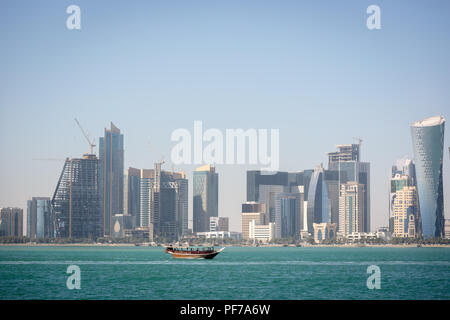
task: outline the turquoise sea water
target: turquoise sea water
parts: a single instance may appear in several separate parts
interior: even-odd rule
[[[161,248],[135,247],[27,247],[5,246],[0,248],[0,299],[450,299],[450,248],[354,248],[228,247],[213,260],[175,260]],[[68,265],[78,265],[81,270],[81,290],[69,290],[65,284],[69,276],[66,272]],[[366,269],[370,265],[378,265],[381,271],[381,289],[368,289],[366,283],[369,276]]]

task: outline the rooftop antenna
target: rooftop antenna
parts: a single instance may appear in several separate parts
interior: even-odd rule
[[[96,145],[94,139],[92,142],[91,139],[89,137],[88,133],[84,130],[78,120],[76,118],[74,119],[82,132],[84,136],[88,142],[90,147],[90,154],[94,154],[93,151],[93,149]]]

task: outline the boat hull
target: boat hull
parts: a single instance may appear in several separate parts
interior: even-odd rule
[[[213,259],[219,252],[208,253],[204,254],[196,254],[186,253],[170,252],[173,257],[179,259]]]
[[[170,253],[173,257],[173,258],[182,259],[212,259],[225,249],[225,248],[216,251],[214,250],[209,250],[205,251],[199,250],[191,251],[193,250],[180,250],[176,248],[171,247],[167,247],[165,250],[166,253]]]

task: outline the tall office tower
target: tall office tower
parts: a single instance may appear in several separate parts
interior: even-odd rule
[[[209,222],[210,217],[218,217],[218,175],[215,171],[215,167],[209,165],[205,165],[196,169],[193,174],[193,232],[205,232],[209,231]]]
[[[404,186],[403,188],[397,191],[393,205],[394,227],[393,237],[415,237],[417,233],[418,228],[417,224],[419,212],[419,205],[418,201],[417,190],[415,186]]]
[[[140,227],[149,227],[149,223],[150,219],[152,202],[152,189],[154,177],[154,170],[145,169],[141,169],[140,172],[140,216],[139,214],[140,220]]]
[[[339,203],[340,208],[339,213],[339,221],[338,230],[341,234],[346,235],[356,232],[364,232],[364,203],[364,185],[356,182],[348,182],[341,185]]]
[[[280,193],[288,192],[288,188],[286,186],[274,185],[259,185],[259,196],[258,201],[267,204],[267,216],[265,219],[266,223],[272,222],[276,223],[276,198]]]
[[[294,238],[298,239],[303,225],[303,193],[279,193],[276,198],[276,208],[275,231],[275,238]]]
[[[160,194],[160,207],[159,230],[159,236],[175,240],[179,239],[185,230],[182,228],[186,226],[186,218],[188,206],[188,181],[185,177],[184,172],[168,172],[162,171],[161,177]]]
[[[355,182],[364,185],[364,223],[362,231],[365,232],[370,232],[370,163],[360,161],[360,152],[361,146],[359,142],[358,144],[337,145],[338,151],[336,152],[328,153],[329,160],[328,167],[329,171],[338,171],[338,185],[340,186],[349,182]],[[332,219],[332,222],[340,226],[340,222]],[[336,195],[335,194],[330,197],[335,199]]]
[[[396,192],[402,189],[407,186],[415,186],[415,167],[414,163],[411,159],[406,158],[402,159],[398,159],[396,164],[392,168],[391,172],[390,187],[390,193],[389,216],[389,228],[391,233],[395,232],[394,231],[394,203],[396,196]],[[417,214],[417,219],[419,219],[419,214]]]
[[[188,210],[188,181],[185,176],[184,172],[169,172],[161,170],[161,163],[156,163],[155,168],[151,170],[141,169],[140,182],[140,226],[149,228],[149,237],[152,242],[157,238],[163,238],[171,240],[177,240],[181,236],[187,232]]]
[[[180,231],[182,236],[188,234],[189,228],[188,230],[189,212],[189,208],[188,201],[189,197],[188,190],[189,189],[188,184],[188,180],[183,173],[182,177],[176,177],[176,181],[178,185],[179,198],[178,199],[179,210],[181,219],[181,231]]]
[[[444,227],[443,179],[442,171],[443,165],[443,151],[444,139],[445,119],[441,116],[435,116],[411,124],[411,130],[415,163],[416,167],[416,173],[422,228],[423,237],[443,237]]]
[[[55,236],[59,238],[95,238],[103,235],[102,228],[103,218],[100,210],[99,178],[99,161],[94,154],[86,154],[81,158],[66,159],[64,166],[59,179],[51,202],[53,214],[53,223],[55,231]]]
[[[101,204],[101,209],[103,216],[102,231],[105,236],[110,236],[112,229],[112,216],[116,214],[122,214],[124,209],[123,204],[123,187],[124,181],[123,177],[124,171],[124,151],[123,134],[121,134],[119,129],[111,122],[111,130],[105,129],[104,133],[104,137],[100,137],[99,142],[99,148],[100,168],[99,173]]]
[[[325,180],[325,173],[321,164],[315,168],[310,181],[307,202],[307,211],[308,229],[309,231],[313,230],[313,223],[330,222],[331,214],[331,203],[328,194],[328,189]]]
[[[124,180],[124,214],[132,216],[132,223],[133,227],[139,227],[140,225],[140,169],[130,167],[127,169]]]
[[[51,212],[51,201],[49,197],[33,197],[32,200],[27,200],[27,213],[26,217],[27,231],[27,236],[33,239],[40,238],[46,238],[53,237],[54,233],[53,222]]]
[[[252,201],[249,201],[242,204],[241,218],[242,226],[242,239],[249,239],[250,234],[249,227],[250,229],[250,224],[254,219],[256,225],[262,225],[269,224],[265,219],[267,212],[266,203],[260,203]]]
[[[0,236],[20,237],[23,236],[23,209],[19,208],[8,207],[6,208],[0,208]]]

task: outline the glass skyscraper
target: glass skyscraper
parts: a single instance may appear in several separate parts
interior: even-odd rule
[[[307,210],[308,230],[313,232],[313,223],[330,222],[331,202],[330,204],[328,193],[327,186],[325,182],[325,174],[322,165],[319,165],[314,171],[310,181],[307,202]]]
[[[163,171],[161,168],[162,162],[157,162],[154,169],[140,169],[140,227],[148,228],[150,240],[153,241],[157,238],[163,238],[166,240],[177,240],[181,236],[187,233],[188,219],[188,181],[185,176],[184,172]]]
[[[210,217],[218,217],[218,175],[215,171],[215,167],[209,165],[205,165],[195,170],[193,174],[193,232],[209,232],[209,227]]]
[[[26,214],[27,231],[26,235],[29,237],[34,239],[39,238],[46,238],[54,236],[53,223],[51,213],[51,201],[49,197],[33,197],[32,200],[27,200],[27,216]]]
[[[302,225],[303,225],[302,212],[303,194],[299,193],[279,193],[276,198],[275,230],[275,238],[299,238]]]
[[[126,215],[132,215],[133,227],[140,226],[140,169],[129,167],[126,172],[124,180],[124,208],[123,213]]]
[[[363,216],[364,216],[362,228],[362,232],[370,232],[370,162],[361,162],[360,151],[361,149],[360,140],[358,144],[349,144],[337,145],[339,151],[330,153],[328,153],[329,159],[328,169],[332,171],[338,171],[339,188],[341,188],[343,184],[350,182],[356,182],[364,186],[364,191],[363,195],[364,199],[364,211]],[[340,224],[338,219],[332,219],[333,224],[334,223]],[[334,200],[336,197],[333,193],[331,197]]]
[[[99,138],[99,157],[100,161],[99,182],[100,182],[101,210],[103,214],[103,220],[102,229],[105,236],[111,235],[112,229],[112,216],[116,214],[123,214],[123,189],[124,181],[123,177],[124,171],[124,151],[123,134],[120,133],[120,129],[111,122],[111,130],[105,129],[104,136]]]
[[[411,130],[416,170],[416,175],[419,199],[419,204],[422,223],[422,232],[424,237],[442,237],[444,230],[443,186],[443,151],[444,137],[445,119],[441,116],[434,116],[411,124]]]

